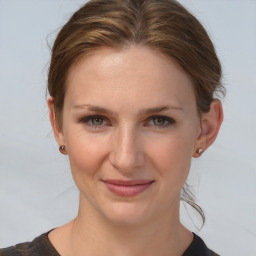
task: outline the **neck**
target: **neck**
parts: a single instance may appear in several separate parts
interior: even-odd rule
[[[78,215],[73,221],[69,223],[66,230],[68,230],[69,251],[74,255],[80,256],[85,254],[90,255],[118,256],[120,255],[127,256],[138,256],[143,254],[148,256],[159,255],[181,255],[193,240],[193,234],[181,225],[179,218],[179,199],[175,204],[171,211],[164,213],[153,221],[145,221],[144,223],[136,224],[126,224],[114,223],[103,217],[90,205],[86,199],[80,197],[80,203]]]

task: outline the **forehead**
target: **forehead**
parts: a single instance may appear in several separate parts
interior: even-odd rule
[[[74,104],[84,104],[88,101],[92,102],[100,100],[109,104],[109,100],[113,100],[121,106],[124,102],[133,104],[136,102],[142,105],[145,100],[145,104],[159,104],[162,100],[166,103],[183,104],[190,104],[195,102],[193,88],[193,84],[189,76],[175,61],[156,50],[145,47],[132,46],[121,50],[109,48],[104,48],[96,50],[93,54],[84,57],[75,65],[70,70],[67,82],[67,90],[66,97]]]

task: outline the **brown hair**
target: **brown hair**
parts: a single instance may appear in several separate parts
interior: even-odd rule
[[[197,19],[180,4],[174,0],[91,0],[74,13],[68,22],[63,26],[58,35],[53,46],[48,78],[48,88],[49,94],[53,97],[56,117],[60,127],[62,124],[62,111],[64,103],[67,77],[70,69],[80,58],[93,51],[101,47],[123,48],[132,44],[150,47],[156,49],[175,60],[190,76],[194,83],[194,88],[197,104],[198,114],[208,112],[214,96],[220,94],[225,95],[225,90],[221,83],[221,65],[216,55],[214,47],[206,31]],[[205,219],[203,211],[194,201],[193,195],[189,189],[188,185],[186,182],[181,193],[181,199],[189,204],[198,211],[202,218],[204,225]]]

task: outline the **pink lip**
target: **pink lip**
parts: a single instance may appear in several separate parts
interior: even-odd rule
[[[117,180],[103,180],[103,181],[109,190],[115,194],[121,196],[126,196],[126,197],[130,196],[134,196],[142,192],[148,188],[154,181],[150,180],[133,180],[129,181]]]

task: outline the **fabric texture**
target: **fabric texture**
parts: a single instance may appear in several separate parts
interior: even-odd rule
[[[20,243],[6,248],[0,249],[0,256],[61,256],[53,246],[50,241],[48,237],[48,235],[52,230],[49,231],[37,237],[31,242]],[[182,256],[220,256],[208,248],[207,247],[201,238],[194,233],[193,232],[194,237],[193,241],[183,254]]]

